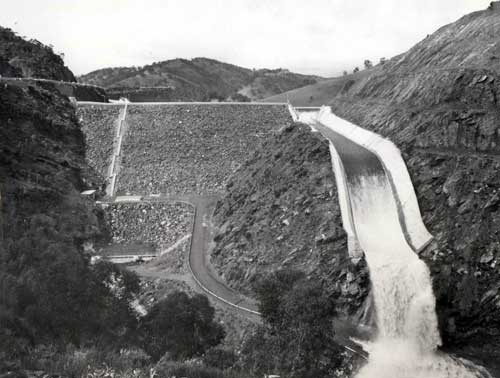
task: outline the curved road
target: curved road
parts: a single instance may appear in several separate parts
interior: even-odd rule
[[[216,201],[216,197],[200,197],[191,199],[191,203],[195,206],[195,219],[193,225],[193,233],[192,242],[188,258],[190,271],[195,281],[202,290],[228,308],[242,316],[249,318],[255,321],[260,321],[257,302],[240,294],[226,285],[217,275],[213,270],[209,261],[208,253],[210,244],[213,239],[213,229],[211,226],[211,218]],[[336,333],[336,342],[348,350],[367,360],[367,354],[360,345],[355,342],[350,338],[353,334],[354,327],[346,322],[338,319],[335,323]]]
[[[200,288],[208,294],[240,314],[252,318],[256,320],[260,319],[257,303],[249,298],[243,296],[234,290],[228,287],[217,275],[213,270],[209,261],[208,250],[213,238],[213,227],[211,227],[211,218],[217,197],[200,197],[191,202],[195,207],[195,220],[194,218],[191,246],[188,258],[188,263],[189,269],[194,279]]]

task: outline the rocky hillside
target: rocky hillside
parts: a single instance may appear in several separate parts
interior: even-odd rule
[[[500,242],[498,235],[500,223],[500,199],[498,191],[500,184],[500,110],[498,100],[500,96],[500,3],[496,2],[483,11],[470,14],[429,36],[407,52],[372,70],[370,74],[358,80],[352,80],[344,90],[331,98],[330,105],[337,114],[388,137],[401,148],[416,190],[425,223],[437,241],[420,256],[429,264],[433,276],[442,335],[446,346],[468,345],[467,353],[476,347],[498,357],[500,334]]]
[[[84,254],[83,242],[107,239],[100,212],[94,207],[93,202],[82,197],[80,192],[85,189],[99,186],[101,180],[90,171],[85,162],[85,142],[72,106],[67,98],[54,91],[45,90],[35,87],[22,88],[4,83],[0,88],[0,196],[0,324],[0,360],[7,360],[11,357],[18,357],[36,344],[58,340],[77,344],[82,338],[106,332],[105,311],[109,311],[109,291],[101,286],[88,265],[88,259]]]
[[[313,83],[322,79],[319,77],[292,73],[286,70],[252,70],[206,58],[196,58],[191,60],[181,59],[170,60],[140,67],[129,67],[107,68],[91,72],[78,78],[80,82],[106,87],[111,95],[117,96],[124,95],[136,101],[158,101],[228,99],[239,100],[258,99]]]
[[[211,260],[223,278],[235,289],[252,295],[252,284],[260,275],[280,269],[297,269],[305,272],[309,278],[324,281],[331,295],[337,298],[338,311],[351,315],[357,311],[367,296],[368,278],[365,262],[358,259],[350,260],[347,251],[347,238],[342,226],[334,175],[331,166],[328,144],[319,134],[312,133],[308,126],[292,124],[283,128],[261,145],[260,149],[232,176],[227,186],[228,196],[219,202],[215,211],[215,221],[219,229],[215,239],[216,245],[211,254]]]
[[[471,356],[499,373],[498,358],[500,333],[500,241],[498,234],[500,223],[500,196],[498,190],[500,183],[500,107],[500,64],[500,2],[495,2],[486,10],[470,14],[430,35],[407,52],[371,69],[359,73],[309,86],[289,93],[292,103],[300,105],[331,105],[335,113],[360,125],[388,137],[400,147],[414,183],[425,224],[435,237],[435,242],[420,255],[430,266],[437,298],[437,308],[444,347],[466,356]]]
[[[11,77],[31,77],[64,81],[71,82],[76,82],[74,75],[65,65],[61,57],[53,52],[52,48],[44,45],[40,42],[36,40],[32,40],[28,41],[16,35],[16,33],[7,28],[0,27],[0,76]]]

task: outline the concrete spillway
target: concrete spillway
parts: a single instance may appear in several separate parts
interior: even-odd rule
[[[466,361],[455,359],[436,352],[441,342],[439,333],[430,273],[426,265],[415,252],[427,243],[431,236],[422,224],[413,187],[409,188],[407,183],[393,182],[396,177],[406,180],[407,172],[398,172],[401,168],[407,169],[402,162],[384,162],[380,154],[362,145],[367,139],[365,133],[352,124],[346,126],[346,122],[323,109],[315,115],[310,111],[296,113],[298,120],[309,124],[313,129],[322,133],[331,142],[332,158],[339,191],[340,202],[346,232],[356,239],[356,243],[364,253],[369,267],[375,306],[377,336],[365,346],[370,354],[368,362],[358,373],[359,378],[451,378],[488,377],[486,371]],[[372,142],[380,136],[369,136]],[[388,164],[395,168],[388,172]],[[408,219],[417,215],[420,219]],[[406,198],[406,202],[401,202],[400,198]],[[404,192],[411,189],[411,193]]]

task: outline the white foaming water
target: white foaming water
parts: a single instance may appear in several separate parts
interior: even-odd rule
[[[382,166],[374,168],[372,163],[375,155],[371,157],[359,151],[361,144],[354,148],[352,142],[330,139],[334,137],[327,132],[325,136],[332,142],[331,146],[344,165],[352,158],[355,151],[365,155],[357,164],[366,159],[365,163],[371,164],[371,170],[356,166],[335,174],[346,175],[341,179],[347,182],[347,192],[343,193],[350,204],[352,215],[353,226],[360,245],[364,252],[369,267],[375,305],[377,329],[378,333],[374,341],[364,344],[369,354],[368,362],[358,373],[356,378],[484,378],[491,377],[486,370],[468,361],[451,357],[436,351],[441,342],[439,333],[430,273],[427,266],[418,256],[407,241],[399,219],[398,206],[387,175]],[[358,129],[348,132],[355,126],[331,114],[330,125],[320,124],[342,135],[342,129],[349,135],[360,134]],[[308,124],[315,130],[315,126],[321,130],[317,120],[319,113],[309,112],[298,112],[299,120]],[[403,163],[394,167],[406,169]],[[397,177],[402,172],[391,172]],[[344,223],[350,218],[343,215]],[[399,193],[400,196],[408,193]]]
[[[468,378],[489,376],[484,370],[466,362],[435,352],[441,343],[429,270],[425,263],[417,256],[407,243],[398,218],[397,206],[392,194],[390,186],[385,176],[358,177],[355,184],[350,185],[351,203],[357,234],[369,267],[374,296],[378,334],[375,340],[368,345],[369,357],[368,363],[359,371],[357,378]]]

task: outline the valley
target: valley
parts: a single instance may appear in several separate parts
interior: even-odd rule
[[[471,13],[437,30],[403,53],[334,78],[298,74],[285,69],[249,69],[208,58],[172,59],[141,66],[103,68],[76,77],[53,48],[0,27],[0,378],[69,377],[124,377],[249,378],[253,377],[474,378],[500,377],[500,159],[499,98],[500,4],[494,1],[487,9]]]

